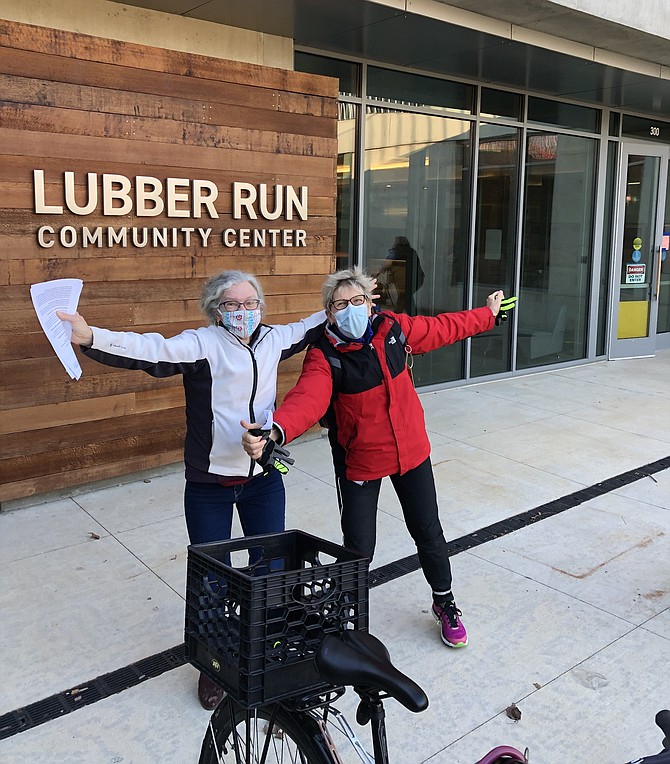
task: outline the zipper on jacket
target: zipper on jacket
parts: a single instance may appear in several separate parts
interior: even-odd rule
[[[255,419],[254,409],[253,407],[258,384],[258,369],[255,355],[252,349],[247,344],[245,346],[250,354],[252,364],[253,380],[251,394],[249,401],[249,406],[248,410],[249,414],[249,421],[254,423]],[[254,461],[250,456],[250,464],[248,476],[250,479],[253,475],[254,469]]]

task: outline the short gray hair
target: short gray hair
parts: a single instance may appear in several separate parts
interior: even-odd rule
[[[246,281],[252,285],[261,301],[261,310],[265,309],[265,300],[262,288],[255,275],[237,270],[227,270],[209,278],[203,286],[200,301],[200,309],[212,324],[216,323],[219,319],[215,311],[221,301],[222,294],[232,286]]]
[[[363,270],[358,267],[341,270],[328,276],[322,288],[322,297],[324,309],[328,310],[333,299],[334,294],[341,286],[349,286],[358,288],[369,298],[371,297],[374,283],[373,278],[365,274]]]

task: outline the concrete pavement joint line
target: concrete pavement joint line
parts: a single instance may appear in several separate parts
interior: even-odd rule
[[[121,546],[153,575],[161,581],[165,585],[177,594],[181,599],[185,601],[185,595],[179,592],[157,573],[125,544],[116,534],[112,532],[104,525],[93,517],[85,508],[75,501],[82,511],[103,528],[108,533],[110,538],[112,538]],[[152,523],[145,526],[138,526],[141,527],[147,527],[157,523]],[[0,732],[0,740],[1,736],[1,729]]]
[[[156,677],[169,670],[178,668],[186,663],[184,644],[172,648],[78,685],[70,689],[0,716],[0,740],[7,738],[62,716],[97,701],[135,686],[148,679]],[[467,535],[448,542],[449,556],[454,555],[526,527],[597,497],[669,468],[670,460],[669,456],[577,491],[501,521],[492,524]],[[370,571],[370,589],[419,569],[418,555],[414,554]]]
[[[640,625],[633,625],[633,628],[608,643],[603,645],[592,654],[587,656],[573,666],[565,669],[539,687],[526,693],[526,694],[514,701],[517,706],[541,690],[545,688],[579,668],[596,656],[644,626]],[[466,738],[487,724],[494,719],[501,716],[506,712],[502,710],[483,721],[471,730],[462,734],[461,736],[455,739],[443,748],[437,751],[422,763],[427,764],[432,759],[450,748],[460,741]]]
[[[494,539],[498,538],[579,505],[584,502],[612,491],[670,467],[670,457],[665,457],[642,467],[626,472],[591,486],[576,491],[527,511],[485,527],[467,535],[448,542],[449,555],[452,556]],[[370,572],[370,586],[374,587],[419,569],[420,565],[417,553],[383,566]]]

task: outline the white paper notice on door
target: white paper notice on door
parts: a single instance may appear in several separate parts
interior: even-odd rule
[[[70,341],[72,330],[71,324],[58,318],[55,311],[60,310],[71,314],[76,312],[80,295],[83,287],[83,281],[79,279],[58,279],[31,285],[30,291],[31,297],[38,319],[47,338],[51,344],[57,356],[72,379],[78,380],[81,376],[82,370]]]

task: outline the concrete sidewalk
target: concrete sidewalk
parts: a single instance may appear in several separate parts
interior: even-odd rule
[[[371,631],[386,643],[397,666],[418,681],[430,696],[430,709],[416,717],[391,701],[386,704],[393,764],[470,764],[496,744],[530,747],[532,764],[618,764],[660,750],[661,737],[652,720],[670,700],[670,468],[636,476],[570,509],[454,556],[454,591],[471,639],[468,648],[454,652],[443,646],[429,611],[430,591],[420,571],[398,577],[370,590]],[[87,489],[33,504],[22,499],[0,514],[0,716],[180,644],[183,638],[186,535],[182,507],[182,466],[155,471],[132,481]],[[599,363],[423,394],[445,534],[451,540],[670,456],[670,350],[651,358]],[[208,718],[196,700],[196,670],[186,665],[0,741],[0,763],[118,764],[195,763]],[[296,463],[287,477],[287,526],[341,541],[328,442],[317,436],[290,447]],[[378,548],[372,569],[415,553],[389,480],[384,482],[380,503]],[[503,710],[513,702],[522,710],[521,721],[514,723]],[[350,691],[341,704],[344,710],[355,707]],[[362,740],[368,741],[369,730],[355,727]],[[357,760],[345,750],[344,762]]]

